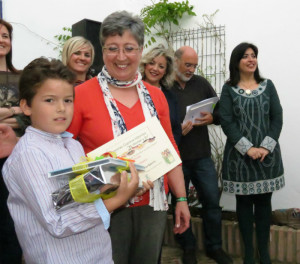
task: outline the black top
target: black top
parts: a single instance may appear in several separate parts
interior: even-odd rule
[[[193,104],[206,99],[217,96],[216,93],[208,81],[202,76],[194,75],[186,84],[184,89],[181,88],[178,82],[175,82],[173,89],[177,97],[180,115],[180,122],[183,122],[186,112],[186,107]],[[182,136],[179,148],[182,160],[190,160],[202,158],[211,156],[211,151],[208,130],[207,126],[194,126],[192,130],[186,135]],[[213,122],[215,125],[219,124],[218,103],[214,110],[213,117],[214,121]]]
[[[162,86],[162,90],[167,100],[169,106],[170,116],[171,125],[174,138],[177,145],[179,145],[182,134],[181,125],[181,121],[179,117],[179,114],[178,101],[175,93],[169,89],[166,89],[166,88]]]

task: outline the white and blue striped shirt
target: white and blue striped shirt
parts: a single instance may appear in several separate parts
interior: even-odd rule
[[[18,143],[4,165],[3,170],[4,179],[9,191],[8,206],[14,222],[18,238],[22,248],[26,264],[35,263],[52,264],[84,264],[113,263],[112,259],[111,242],[107,229],[109,225],[110,216],[101,199],[92,204],[82,204],[76,207],[57,212],[54,208],[50,194],[60,186],[56,179],[48,179],[47,173],[54,170],[69,167],[79,162],[80,157],[85,155],[80,143],[68,136],[51,134],[41,131],[32,127],[28,127],[25,134]]]

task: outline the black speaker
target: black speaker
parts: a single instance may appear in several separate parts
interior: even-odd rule
[[[84,19],[72,25],[72,36],[81,36],[87,39],[93,44],[95,51],[95,56],[93,64],[91,68],[94,70],[93,76],[97,75],[102,69],[103,65],[102,48],[100,44],[99,35],[100,30],[101,26],[101,22],[91,20],[87,19]]]

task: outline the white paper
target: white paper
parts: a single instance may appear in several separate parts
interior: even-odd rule
[[[144,181],[149,180],[153,181],[159,178],[181,163],[180,158],[164,130],[157,118],[153,117],[118,137],[108,142],[102,146],[87,154],[88,157],[94,158],[101,155],[106,152],[115,152],[118,157],[132,159],[137,163],[145,167],[145,171],[139,171],[140,180]]]

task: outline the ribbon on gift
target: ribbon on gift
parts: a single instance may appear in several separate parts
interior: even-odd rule
[[[113,197],[116,193],[116,191],[111,192],[107,194],[103,193],[102,194],[98,194],[90,193],[87,188],[84,179],[84,174],[83,174],[69,181],[69,185],[71,194],[74,201],[80,203],[89,203],[93,202],[98,199],[101,198],[104,200]]]
[[[73,200],[79,203],[90,203],[100,198],[105,199],[103,200],[113,197],[116,193],[116,191],[111,192],[107,194],[103,193],[102,194],[98,194],[90,193],[87,188],[85,183],[84,178],[85,173],[89,172],[87,163],[88,161],[85,162],[82,162],[77,164],[72,167],[72,170],[77,172],[79,171],[84,174],[82,174],[69,181],[69,184],[70,190]],[[120,173],[125,170],[126,171],[130,169],[129,166],[129,162],[132,160],[127,160],[123,158],[121,159],[127,162],[125,166],[120,166],[116,167],[117,171]],[[102,159],[108,156],[112,157],[113,156],[112,152],[108,152],[95,159]],[[128,180],[129,182],[129,177]]]
[[[89,192],[86,186],[84,179],[84,174],[82,174],[69,181],[69,185],[71,194],[74,201],[81,203],[89,203],[95,201],[95,200],[100,198],[100,194],[96,194],[90,193]]]

